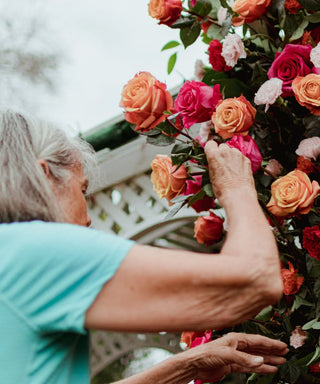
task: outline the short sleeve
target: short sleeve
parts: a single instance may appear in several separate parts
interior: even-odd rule
[[[103,286],[115,273],[134,242],[104,232],[68,224],[32,222],[30,223],[18,223],[7,225],[9,229],[0,231],[0,253],[5,255],[0,264],[0,290],[3,297],[7,300],[9,305],[32,327],[41,332],[70,331],[84,333],[84,325],[85,313]]]

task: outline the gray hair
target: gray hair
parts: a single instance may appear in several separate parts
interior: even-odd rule
[[[52,190],[50,183],[38,161],[42,158],[48,165],[50,174],[61,187],[65,188],[74,166],[81,164],[90,183],[94,173],[95,159],[94,152],[90,145],[77,137],[73,138],[68,137],[65,132],[53,124],[21,113],[9,110],[0,113],[0,222],[4,223],[37,220],[63,222],[64,216],[60,209],[59,204]]]

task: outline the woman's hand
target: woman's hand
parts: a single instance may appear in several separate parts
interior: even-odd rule
[[[276,366],[285,363],[285,358],[283,357],[288,351],[286,344],[280,341],[271,339],[260,335],[256,335],[237,333],[229,333],[229,334],[211,342],[195,347],[183,353],[189,353],[190,364],[194,367],[194,379],[209,382],[222,376],[235,372],[269,374],[274,373],[278,370]]]
[[[243,187],[251,191],[255,194],[254,180],[253,179],[250,160],[246,157],[236,148],[231,148],[225,144],[218,145],[215,141],[212,140],[207,142],[205,148],[209,169],[210,179],[215,195],[219,200],[219,201],[224,207],[224,197],[226,193],[230,193]]]

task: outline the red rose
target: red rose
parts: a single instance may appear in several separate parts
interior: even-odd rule
[[[302,242],[303,248],[307,250],[311,257],[315,258],[320,261],[320,230],[318,225],[316,225],[312,227],[305,227],[303,230],[303,238]]]
[[[302,277],[297,276],[297,270],[295,270],[291,262],[288,262],[289,268],[290,269],[284,269],[286,268],[281,269],[281,274],[283,285],[283,292],[285,295],[289,295],[294,294],[298,292],[302,284],[303,284],[304,278]]]
[[[186,180],[186,189],[184,193],[183,192],[184,195],[195,194],[199,192],[201,188],[202,177],[203,176],[199,175],[197,176],[193,176],[193,180]],[[197,201],[190,206],[197,212],[207,211],[215,206],[214,201],[214,199],[208,196],[206,196],[202,199]]]
[[[317,44],[318,44],[320,40],[320,26],[317,27],[311,30],[311,35],[316,45]]]
[[[304,157],[300,156],[298,156],[297,161],[296,168],[306,173],[307,174],[309,174],[315,171],[316,169],[315,165],[308,159]]]
[[[183,118],[183,123],[186,128],[190,128],[194,124],[210,120],[211,116],[215,109],[216,105],[222,98],[220,91],[220,85],[218,84],[213,87],[208,86],[202,82],[194,81],[186,81],[180,90],[174,104],[175,108]]]
[[[195,235],[194,236],[200,244],[204,244],[208,246],[217,242],[222,238],[223,230],[223,219],[211,212],[208,216],[198,217],[195,223],[194,228]]]
[[[224,58],[221,54],[223,45],[222,44],[219,40],[215,39],[210,42],[208,49],[209,59],[209,61],[212,67],[212,69],[219,72],[228,71],[232,69],[232,67],[226,65],[225,59]]]
[[[310,45],[287,44],[281,53],[277,52],[274,60],[268,72],[268,78],[278,78],[283,81],[282,92],[283,90],[282,96],[285,97],[293,96],[294,94],[291,85],[293,80],[298,76],[303,77],[313,72],[315,73],[319,73],[320,69],[315,68],[313,64],[310,59],[310,53],[313,47]]]
[[[261,164],[262,160],[262,156],[256,143],[254,139],[252,139],[249,135],[245,136],[243,136],[239,134],[233,136],[231,140],[230,140],[226,143],[229,147],[238,149],[239,151],[251,161],[252,172],[254,173],[258,170],[260,169]]]
[[[182,10],[182,4],[181,0],[150,0],[148,7],[148,11],[150,16],[155,19],[159,20],[159,24],[164,24],[170,26],[179,18]]]
[[[294,14],[298,13],[299,10],[303,8],[300,3],[296,0],[286,0],[284,5],[285,9],[287,9],[290,14]]]
[[[309,367],[309,372],[318,373],[320,373],[320,364],[318,363],[316,363],[310,366]]]

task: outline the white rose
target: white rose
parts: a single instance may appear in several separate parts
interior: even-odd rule
[[[301,141],[296,151],[294,152],[299,156],[301,156],[308,159],[309,160],[314,159],[312,160],[316,160],[318,155],[320,154],[320,137],[315,136],[315,137],[308,138]]]
[[[270,105],[274,104],[278,97],[281,95],[282,91],[282,80],[281,80],[277,78],[272,78],[261,85],[255,95],[254,102],[257,106],[258,105],[266,104],[265,111],[267,111]]]
[[[237,62],[239,58],[246,58],[246,53],[244,47],[244,45],[240,36],[236,34],[230,34],[226,36],[224,41],[221,55],[223,56],[225,60],[227,65],[231,67],[234,67]]]

